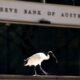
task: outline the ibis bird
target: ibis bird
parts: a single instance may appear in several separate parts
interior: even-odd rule
[[[41,66],[41,63],[45,60],[49,60],[50,58],[50,54],[56,59],[56,63],[58,63],[58,61],[56,57],[53,53],[54,52],[50,51],[47,53],[47,56],[45,53],[41,52],[34,54],[23,61],[28,63],[24,63],[24,66],[30,66],[28,67],[34,66],[34,72],[35,72],[34,76],[37,76],[36,66],[40,65],[39,66],[41,71],[46,75],[49,74],[45,71],[44,70]]]

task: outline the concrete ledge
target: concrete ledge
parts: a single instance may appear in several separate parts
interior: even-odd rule
[[[20,75],[0,75],[0,80],[80,80],[80,76],[61,76],[49,75],[45,75],[47,76],[43,75],[38,76],[34,76]]]

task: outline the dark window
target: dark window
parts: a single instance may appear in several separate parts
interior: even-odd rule
[[[33,68],[28,67],[24,67],[24,59],[28,57],[37,52],[43,52],[47,53],[50,50],[52,50],[56,56],[59,62],[59,63],[56,64],[55,59],[51,58],[51,59],[42,63],[43,68],[48,72],[53,75],[80,75],[80,44],[80,29],[68,28],[59,28],[54,27],[54,28],[38,26],[22,25],[16,24],[12,24],[9,26],[4,25],[6,24],[0,24],[0,74],[25,74],[30,75],[34,74]],[[37,66],[38,72],[39,74],[43,74],[39,70]]]

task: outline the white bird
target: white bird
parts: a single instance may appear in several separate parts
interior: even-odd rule
[[[45,60],[51,59],[50,58],[50,53],[56,60],[56,64],[58,62],[57,58],[55,56],[52,51],[49,51],[47,55],[46,55],[42,52],[37,53],[24,60],[25,63],[27,60],[27,63],[23,65],[26,66],[31,66],[29,67],[34,66],[34,70],[35,72],[34,76],[37,76],[36,67],[37,66],[39,65],[42,72],[46,75],[49,73],[45,72],[41,66],[41,63]]]

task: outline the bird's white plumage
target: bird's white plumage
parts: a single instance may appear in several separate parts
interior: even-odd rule
[[[45,60],[49,59],[49,55],[47,56],[43,53],[41,52],[39,53],[37,53],[31,56],[27,59],[27,63],[23,66],[32,66],[35,65],[33,66],[41,65],[41,63],[44,59]]]

